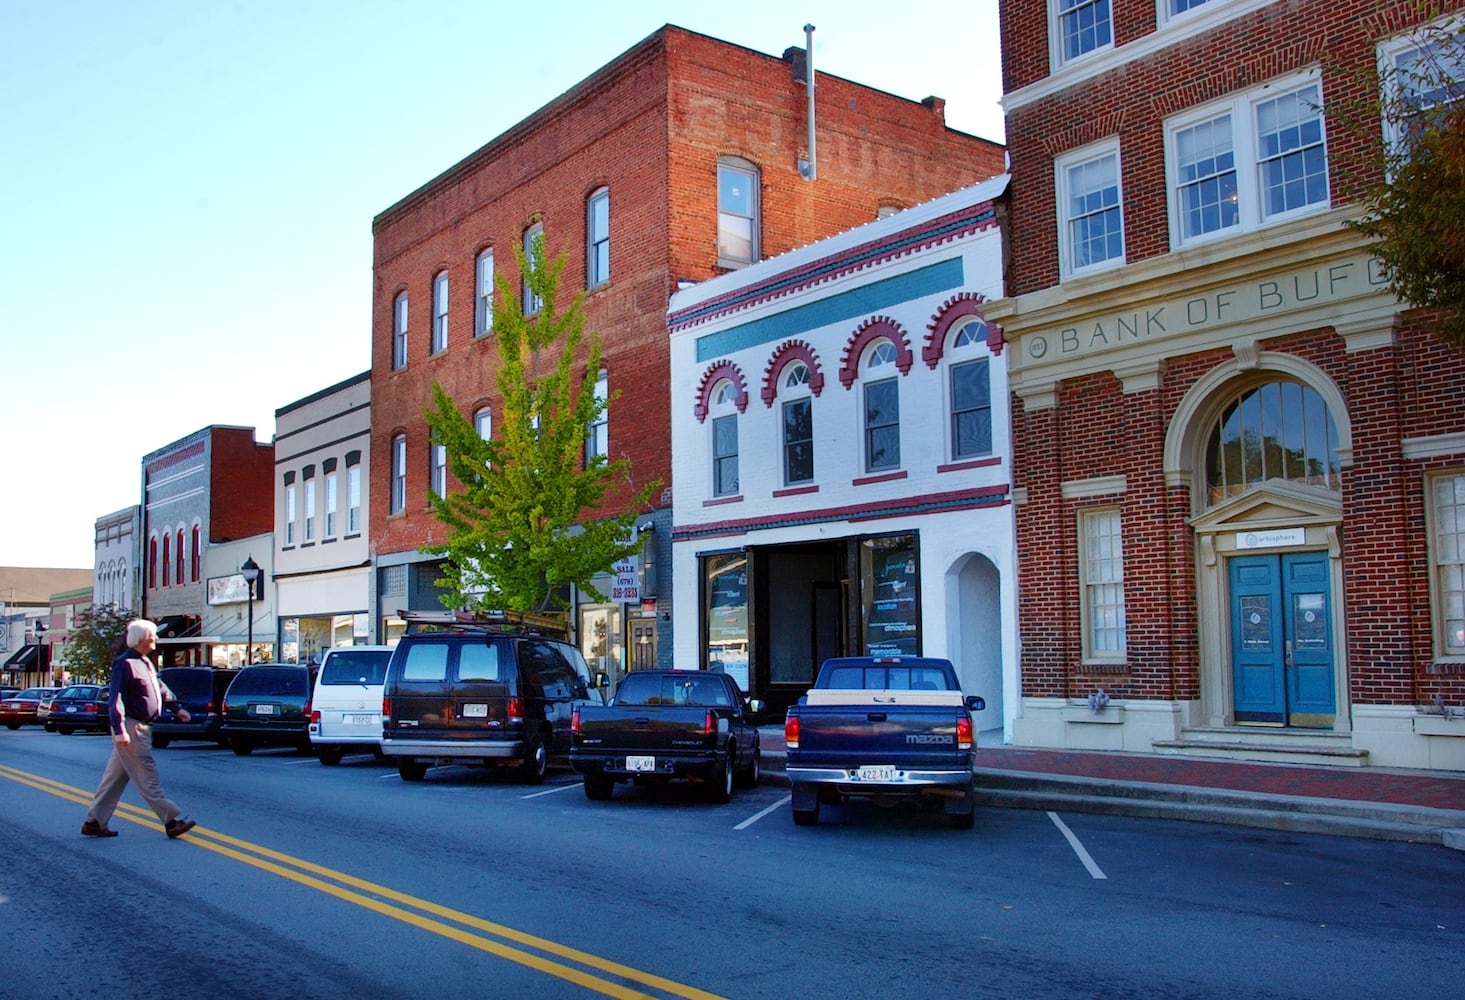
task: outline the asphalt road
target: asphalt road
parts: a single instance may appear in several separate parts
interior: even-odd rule
[[[78,827],[110,746],[104,736],[63,736],[32,729],[0,732],[0,831],[7,857],[0,883],[0,995],[11,997],[154,996],[376,998],[621,996],[692,997],[1456,997],[1465,975],[1465,855],[1440,847],[1117,817],[982,808],[973,831],[949,830],[939,812],[826,807],[820,827],[794,828],[783,789],[766,785],[711,807],[693,790],[619,788],[611,803],[589,803],[566,770],[536,788],[461,766],[432,771],[422,784],[402,783],[391,766],[361,755],[331,769],[288,749],[243,757],[197,744],[176,744],[158,753],[166,790],[201,826],[174,842],[129,790],[109,841],[80,837]]]

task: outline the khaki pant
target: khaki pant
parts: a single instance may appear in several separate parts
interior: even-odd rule
[[[114,745],[85,820],[107,826],[129,781],[133,783],[146,802],[165,825],[181,815],[181,809],[164,795],[151,747],[150,726],[128,719],[123,722],[131,742],[124,746]]]

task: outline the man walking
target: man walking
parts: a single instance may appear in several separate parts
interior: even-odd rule
[[[181,722],[189,721],[189,713],[180,706],[172,692],[161,682],[149,657],[158,642],[156,624],[143,618],[128,623],[126,634],[127,649],[113,662],[110,676],[108,710],[114,746],[81,830],[85,836],[110,837],[119,835],[108,824],[130,779],[146,801],[164,823],[168,838],[181,837],[197,824],[181,815],[181,809],[164,795],[151,749],[150,726],[165,705],[174,707]]]

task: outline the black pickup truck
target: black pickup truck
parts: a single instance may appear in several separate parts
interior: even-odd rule
[[[724,674],[704,671],[646,670],[627,674],[607,706],[581,705],[572,716],[570,758],[571,768],[583,775],[585,795],[592,800],[609,800],[617,782],[631,780],[641,785],[685,778],[706,783],[710,799],[719,804],[730,800],[734,785],[751,788],[758,784],[762,754],[753,717],[760,705],[745,698],[734,680]]]
[[[853,796],[883,802],[912,797],[940,798],[951,827],[970,828],[973,824],[974,724],[971,712],[986,708],[983,698],[963,695],[954,667],[948,660],[923,656],[839,657],[823,663],[813,688],[788,710],[785,723],[786,773],[791,783],[793,818],[798,825],[818,824],[821,802],[837,803]]]

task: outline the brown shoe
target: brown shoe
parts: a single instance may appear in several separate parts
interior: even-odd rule
[[[181,837],[196,826],[196,822],[190,819],[180,817],[170,821],[166,825],[166,833],[169,838],[176,838]]]
[[[86,820],[82,826],[81,833],[86,836],[99,837],[105,838],[118,836],[118,832],[93,820]]]

